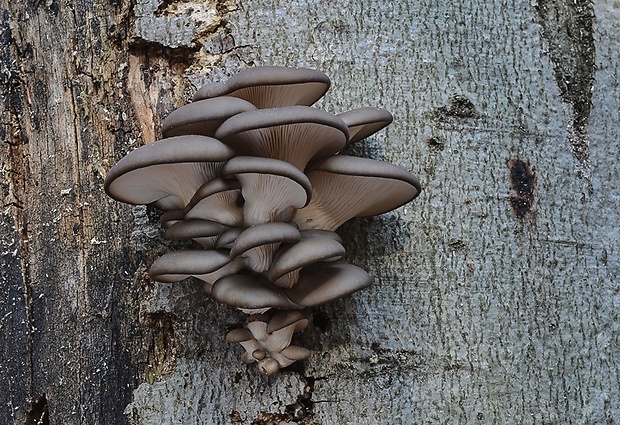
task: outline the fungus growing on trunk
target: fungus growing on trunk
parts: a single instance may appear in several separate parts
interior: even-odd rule
[[[194,97],[194,101],[222,96],[229,96],[238,97],[248,101],[259,108],[272,108],[295,105],[312,105],[324,95],[331,85],[328,76],[319,71],[305,68],[289,68],[265,66],[246,69],[241,71],[227,81],[207,84],[198,90]]]
[[[195,240],[202,249],[187,249],[164,254],[151,265],[150,274],[155,281],[172,282],[194,277],[202,281],[204,292],[212,298],[250,315],[243,326],[228,333],[225,341],[240,343],[246,352],[240,357],[244,363],[255,363],[263,374],[270,375],[295,362],[310,357],[310,350],[291,344],[292,335],[309,325],[305,309],[341,298],[370,285],[371,277],[365,270],[345,262],[345,248],[335,230],[352,217],[380,214],[401,206],[418,196],[421,189],[418,180],[403,168],[384,162],[338,154],[347,145],[367,137],[391,123],[393,115],[380,108],[359,108],[337,115],[311,107],[329,89],[330,81],[323,72],[300,68],[257,67],[242,71],[226,81],[208,84],[197,91],[193,102],[171,113],[163,122],[164,139],[138,148],[119,161],[109,172],[104,185],[106,192],[119,201],[134,204],[154,204],[165,211],[159,219],[167,238],[173,240]]]

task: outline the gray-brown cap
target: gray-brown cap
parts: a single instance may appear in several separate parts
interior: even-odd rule
[[[303,171],[309,161],[313,158],[320,158],[335,154],[345,146],[349,136],[346,124],[337,116],[315,108],[304,106],[291,106],[287,107],[255,110],[235,115],[223,123],[214,135],[231,147],[238,155],[257,156],[282,160],[292,164]]]
[[[312,105],[325,94],[330,85],[330,80],[325,74],[319,71],[305,68],[292,68],[268,66],[262,66],[242,70],[227,81],[207,84],[198,90],[194,97],[194,101],[221,96],[229,96],[238,97],[248,101],[259,108],[270,108],[294,105]]]
[[[195,134],[213,137],[217,129],[224,121],[233,116],[240,113],[256,109],[256,107],[250,103],[238,98],[227,96],[193,102],[173,111],[162,123],[162,134],[166,137]]]
[[[197,189],[194,195],[188,203],[185,209],[185,219],[199,219],[215,221],[233,227],[243,225],[243,210],[239,205],[240,189],[240,185],[237,181],[218,177],[207,182]]]
[[[205,248],[210,249],[214,248],[217,238],[223,233],[230,229],[230,227],[214,221],[206,220],[182,220],[175,223],[166,229],[164,236],[170,240],[187,240],[191,239],[196,241],[201,244]]]
[[[302,307],[296,304],[289,299],[280,288],[274,286],[264,279],[257,276],[252,276],[237,274],[223,277],[216,281],[212,287],[211,296],[218,301],[237,308],[250,309],[276,308],[281,309],[297,309]]]
[[[345,112],[337,115],[341,119],[345,122],[349,130],[349,137],[348,144],[354,143],[373,134],[387,126],[393,121],[393,117],[389,111],[383,109],[370,107],[364,107]]]
[[[403,168],[389,163],[365,158],[337,155],[314,163],[306,172],[314,190],[312,200],[305,208],[297,210],[293,221],[299,225],[300,230],[313,229],[335,230],[346,221],[357,216],[369,216],[383,213],[394,209],[412,200],[420,193],[421,187],[417,179]]]
[[[222,176],[229,178],[233,177],[240,182],[242,195],[245,201],[243,209],[244,223],[247,226],[276,221],[289,221],[295,210],[306,206],[312,195],[312,187],[306,175],[297,168],[289,163],[275,159],[256,157],[239,156],[228,161],[222,170]]]
[[[289,298],[297,304],[309,307],[319,305],[342,297],[362,289],[370,285],[371,279],[367,272],[360,268],[349,264],[342,263],[338,264],[323,264],[304,268],[300,274],[299,280],[295,286],[284,291]]]
[[[288,245],[280,248],[274,258],[270,268],[264,274],[266,278],[277,286],[284,288],[291,288],[298,282],[300,270],[304,267],[320,262],[333,261],[341,259],[345,254],[345,248],[336,240],[329,238],[315,237],[302,239],[298,243]]]
[[[230,254],[232,258],[239,256],[246,258],[246,265],[252,270],[258,273],[264,272],[271,266],[274,254],[282,242],[294,242],[300,240],[300,235],[296,226],[287,223],[279,222],[273,222],[256,225],[248,228],[238,235],[231,248]]]
[[[232,261],[228,252],[223,250],[185,250],[183,251],[176,251],[165,254],[157,259],[150,268],[149,273],[154,280],[162,282],[174,282],[179,281],[191,276],[198,276],[214,272]]]
[[[218,175],[224,163],[234,156],[234,151],[217,139],[204,136],[178,136],[145,145],[131,152],[114,165],[105,178],[104,188],[107,194],[117,200],[132,204],[148,204],[156,201],[162,209],[183,208],[202,184]]]

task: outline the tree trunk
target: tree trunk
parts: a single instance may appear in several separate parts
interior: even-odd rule
[[[620,415],[619,231],[620,213],[620,122],[619,5],[617,1],[537,0],[510,5],[497,0],[457,2],[262,0],[142,0],[115,2],[94,0],[0,1],[0,289],[0,423],[24,424],[189,424],[266,423],[286,419],[308,424],[447,423],[615,423]],[[244,319],[242,314],[205,298],[198,283],[154,284],[145,272],[155,258],[172,248],[161,236],[156,209],[118,204],[103,193],[103,180],[110,167],[128,151],[161,137],[160,122],[173,109],[186,103],[201,83],[225,78],[248,65],[272,65],[316,67],[332,78],[332,88],[318,106],[336,114],[363,105],[390,109],[396,120],[387,130],[357,145],[348,152],[400,164],[419,177],[425,190],[416,201],[384,216],[353,221],[340,229],[350,262],[366,269],[375,279],[372,288],[313,310],[313,323],[297,341],[314,352],[305,363],[267,379],[237,360],[242,350],[223,341],[227,329]]]

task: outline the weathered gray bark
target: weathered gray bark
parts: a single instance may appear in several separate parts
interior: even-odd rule
[[[53,423],[96,423],[174,424],[252,422],[264,412],[281,413],[302,394],[310,395],[315,407],[300,415],[306,423],[615,423],[620,413],[619,233],[620,211],[620,125],[619,2],[551,0],[507,4],[496,0],[461,2],[364,0],[335,2],[246,0],[237,2],[140,0],[120,4],[95,0],[0,2],[0,289],[0,423],[35,423],[44,415]],[[161,239],[155,210],[118,205],[103,194],[102,183],[107,169],[130,149],[159,137],[159,123],[166,114],[189,99],[196,86],[254,63],[319,68],[331,77],[333,85],[320,106],[333,113],[372,104],[392,111],[396,121],[384,132],[360,144],[352,152],[402,165],[421,178],[425,191],[415,202],[385,216],[353,222],[341,228],[351,262],[365,268],[376,278],[372,288],[314,311],[314,323],[298,341],[315,352],[302,366],[268,379],[237,361],[241,350],[222,341],[226,330],[243,316],[203,298],[192,281],[176,285],[153,284],[144,272],[154,257],[170,248]]]

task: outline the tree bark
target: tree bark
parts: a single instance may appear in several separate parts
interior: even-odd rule
[[[508,5],[498,0],[455,2],[264,0],[216,1],[142,0],[115,2],[95,0],[0,2],[0,289],[0,423],[123,424],[266,423],[286,419],[308,424],[445,423],[615,423],[620,413],[619,235],[620,123],[619,4],[615,1],[537,0]],[[162,284],[151,282],[146,271],[155,258],[173,247],[162,238],[155,208],[120,205],[103,194],[103,180],[110,167],[128,151],[161,137],[160,123],[170,111],[186,103],[200,84],[224,78],[250,65],[306,66],[326,72],[333,86],[318,106],[336,114],[363,105],[390,109],[396,120],[387,130],[360,143],[348,152],[400,164],[419,177],[425,190],[413,203],[376,218],[354,220],[340,229],[350,262],[368,270],[375,280],[370,289],[311,311],[314,322],[297,341],[313,351],[310,360],[268,379],[238,360],[241,350],[224,342],[225,331],[243,319],[241,314],[205,298],[196,282]]]

